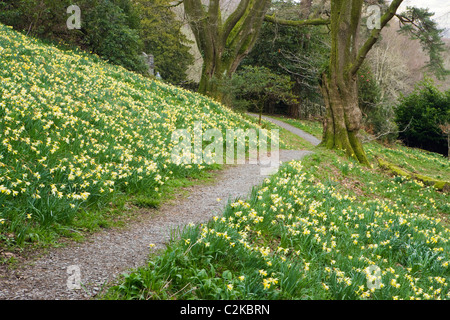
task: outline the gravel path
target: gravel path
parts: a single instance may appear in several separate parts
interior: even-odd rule
[[[282,121],[266,116],[262,115],[262,119],[270,121],[281,127],[286,129],[291,132],[297,135],[311,143],[311,144],[315,146],[319,144],[322,141],[312,135],[307,133],[300,129],[286,123]],[[251,113],[248,113],[249,115],[260,118],[258,114]]]
[[[219,214],[229,198],[246,197],[253,187],[261,183],[266,176],[260,174],[261,167],[257,165],[244,164],[231,166],[219,172],[215,183],[192,187],[187,197],[182,197],[164,205],[156,211],[144,210],[137,221],[133,221],[125,228],[117,229],[113,228],[103,230],[91,236],[85,241],[81,243],[70,243],[65,247],[52,249],[42,257],[23,262],[20,267],[11,270],[4,266],[0,266],[0,300],[69,300],[74,299],[81,300],[94,298],[106,284],[125,271],[145,264],[149,251],[149,244],[155,244],[155,249],[165,247],[172,231],[191,222],[196,223],[205,222],[213,216]],[[71,276],[68,272],[74,265],[79,272],[84,288],[76,290],[69,289],[67,282]],[[280,150],[280,161],[285,162],[299,159],[311,152],[307,151],[292,151]],[[217,198],[224,199],[218,203]]]

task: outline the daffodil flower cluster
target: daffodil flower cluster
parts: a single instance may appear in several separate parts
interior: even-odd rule
[[[323,297],[342,299],[450,299],[448,284],[450,279],[449,259],[449,248],[450,230],[441,225],[441,220],[422,213],[405,211],[396,203],[385,199],[359,200],[354,196],[339,192],[333,184],[327,185],[317,180],[314,175],[306,173],[300,162],[292,162],[272,179],[267,179],[248,201],[238,200],[230,203],[222,216],[216,216],[211,224],[201,226],[198,238],[189,239],[193,250],[197,247],[196,255],[226,252],[227,256],[239,257],[233,265],[254,265],[254,271],[246,270],[245,282],[254,284],[252,291],[260,290],[265,297],[293,296],[302,297],[311,283],[320,284],[316,289],[323,292]],[[379,269],[379,275],[368,274],[371,267]]]
[[[79,52],[61,50],[15,32],[0,23],[0,217],[4,225],[26,225],[26,215],[32,213],[34,223],[45,225],[65,222],[73,218],[80,207],[94,203],[108,203],[117,192],[128,192],[143,191],[158,196],[161,187],[169,179],[207,168],[205,164],[174,165],[171,161],[171,135],[176,129],[187,128],[190,132],[195,121],[202,121],[204,129],[217,128],[224,131],[228,128],[247,128],[253,125],[225,107],[202,96],[146,78],[101,61],[98,57]]]

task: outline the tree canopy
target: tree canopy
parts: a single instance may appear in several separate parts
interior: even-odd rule
[[[143,50],[154,55],[156,68],[167,81],[178,84],[186,80],[186,71],[193,60],[192,56],[189,52],[188,41],[181,31],[182,23],[176,19],[175,15],[169,8],[170,0],[80,0],[75,3],[79,6],[81,13],[81,29],[68,30],[66,23],[68,17],[67,8],[74,3],[68,0],[55,1],[51,0],[22,0],[12,1],[0,0],[0,22],[9,25],[28,34],[48,40],[75,46],[94,53],[114,64],[120,65],[130,70],[147,75],[148,68],[141,57]]]
[[[447,73],[443,67],[439,55],[442,50],[441,43],[436,25],[429,22],[431,16],[422,11],[409,10],[412,14],[401,15],[396,12],[404,0],[393,0],[389,5],[383,1],[376,2],[383,8],[383,13],[378,17],[377,26],[371,30],[366,39],[359,41],[361,31],[364,1],[335,0],[330,3],[329,11],[322,12],[318,11],[314,14],[309,15],[307,19],[295,20],[280,19],[273,15],[266,15],[266,21],[282,25],[302,27],[306,25],[327,25],[330,31],[331,44],[330,57],[327,71],[322,73],[321,82],[321,87],[327,111],[324,123],[324,129],[322,145],[335,149],[343,149],[347,155],[356,159],[363,164],[368,164],[368,160],[358,134],[362,124],[362,113],[359,107],[358,96],[357,78],[358,72],[365,61],[368,54],[380,37],[382,30],[396,15],[404,25],[402,30],[421,40],[422,44],[429,54],[430,58],[430,66],[434,71],[439,70],[443,74]],[[306,2],[312,5],[312,0]],[[323,6],[326,1],[320,2]]]
[[[190,52],[190,46],[192,43],[181,30],[183,21],[177,20],[175,13],[170,8],[170,0],[136,0],[136,6],[140,16],[140,37],[143,42],[143,51],[154,56],[155,62],[155,71],[160,73],[163,79],[171,83],[180,85],[186,81],[188,67],[193,64],[194,60],[193,56]]]

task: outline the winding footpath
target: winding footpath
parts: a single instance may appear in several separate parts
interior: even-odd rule
[[[280,127],[284,128],[293,133],[297,135],[303,139],[311,143],[312,145],[316,146],[322,141],[312,135],[307,133],[300,129],[286,123],[282,121],[266,116],[262,115],[262,119],[269,121],[279,126]],[[248,113],[248,115],[259,118],[259,115],[257,114],[252,113]]]
[[[139,215],[123,228],[104,229],[89,236],[82,243],[70,242],[63,247],[50,249],[43,255],[30,258],[26,261],[21,261],[19,266],[10,269],[7,265],[0,265],[0,300],[77,300],[94,299],[107,285],[111,283],[123,272],[146,264],[150,250],[163,249],[177,230],[190,223],[203,223],[216,215],[220,215],[228,199],[245,198],[249,195],[253,187],[261,184],[267,176],[261,175],[261,165],[247,164],[227,166],[216,173],[215,182],[191,187],[186,197],[180,196],[173,200],[162,205],[158,210],[150,209],[140,209]],[[286,162],[301,159],[312,151],[300,150],[280,150],[280,162]],[[263,117],[267,120],[272,121],[316,145],[319,141],[314,137],[294,127],[272,118]],[[75,267],[82,281],[82,288],[74,290],[67,282],[73,275],[71,270]],[[149,244],[154,244],[154,248],[149,248]]]

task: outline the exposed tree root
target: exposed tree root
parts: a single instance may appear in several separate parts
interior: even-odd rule
[[[424,183],[425,185],[432,186],[441,191],[447,192],[450,191],[450,182],[440,180],[420,174],[412,173],[381,158],[377,158],[378,163],[381,168],[388,170],[395,175],[402,176],[408,179],[412,179],[420,181]]]

